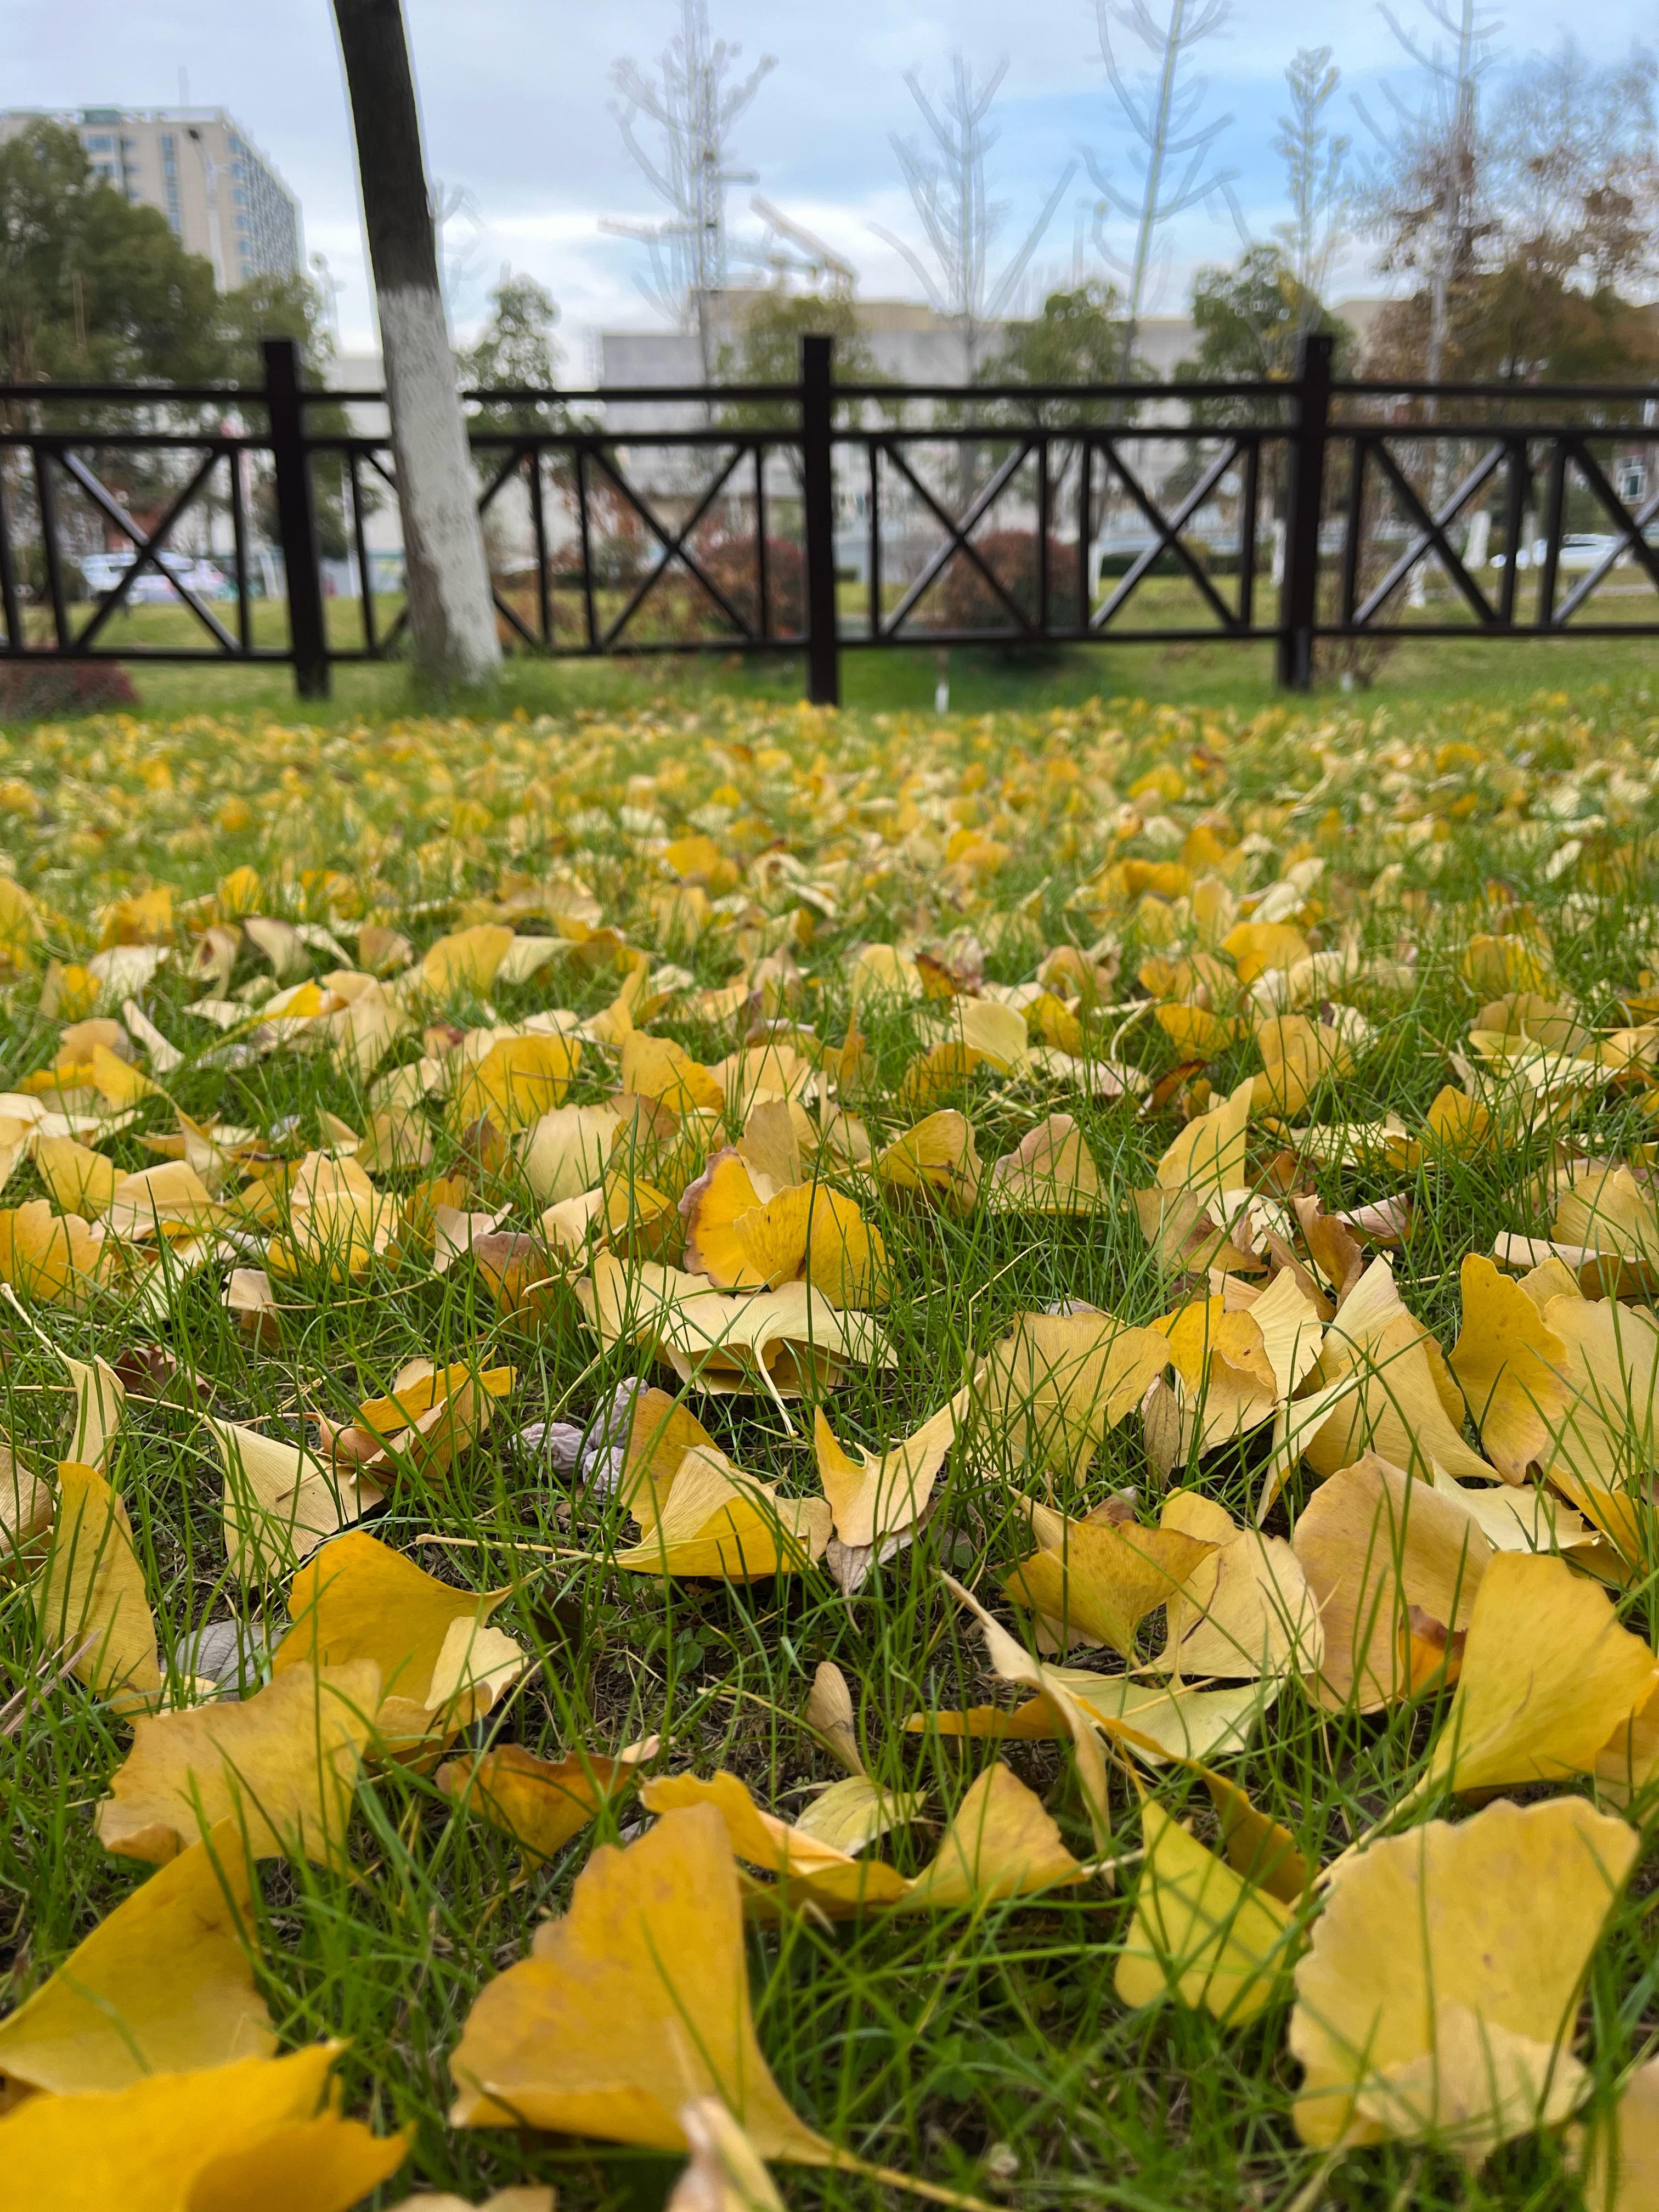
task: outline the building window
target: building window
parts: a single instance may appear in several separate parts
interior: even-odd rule
[[[86,137],[85,143],[88,152],[101,153],[114,151],[114,138],[107,134],[90,134]]]
[[[164,155],[170,156],[175,152],[175,140],[173,135],[163,133],[161,137],[161,144]]]

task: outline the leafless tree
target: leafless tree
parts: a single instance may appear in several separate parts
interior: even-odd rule
[[[1200,121],[1209,88],[1206,77],[1191,74],[1191,58],[1197,48],[1224,27],[1231,0],[1168,0],[1168,15],[1157,19],[1145,0],[1095,0],[1099,44],[1112,88],[1136,148],[1131,157],[1139,171],[1139,187],[1132,192],[1119,189],[1103,161],[1092,152],[1085,158],[1101,199],[1096,214],[1095,240],[1102,254],[1124,277],[1125,298],[1122,374],[1130,374],[1158,246],[1170,223],[1198,204],[1225,204],[1243,237],[1243,223],[1231,191],[1235,173],[1212,165],[1216,143],[1233,118],[1228,114]],[[1114,36],[1114,25],[1146,52],[1151,66],[1133,78],[1124,69]],[[1109,241],[1113,214],[1133,224],[1133,246],[1127,257],[1115,253]]]
[[[988,331],[1004,315],[1077,168],[1068,162],[1020,246],[994,276],[989,269],[993,246],[1010,210],[988,198],[987,163],[1001,134],[988,122],[1008,66],[1006,58],[978,85],[965,56],[951,56],[950,87],[937,101],[929,98],[915,71],[904,78],[933,144],[893,136],[892,142],[924,237],[919,249],[878,224],[871,228],[902,254],[920,281],[936,311],[956,323],[962,335],[964,383],[977,372]]]
[[[1297,339],[1306,335],[1325,301],[1332,266],[1344,240],[1352,199],[1349,168],[1351,139],[1331,131],[1323,118],[1340,85],[1340,71],[1333,62],[1329,46],[1299,49],[1285,75],[1291,101],[1289,112],[1280,116],[1273,147],[1285,163],[1290,220],[1277,226],[1275,233],[1297,285]]]
[[[1656,94],[1659,70],[1652,55],[1638,48],[1620,61],[1597,67],[1568,39],[1550,56],[1518,73],[1494,109],[1491,135],[1494,201],[1502,212],[1504,252],[1559,279],[1595,291],[1607,286],[1644,285],[1659,266],[1659,151],[1656,148]]]
[[[755,173],[733,167],[729,143],[732,128],[749,106],[776,60],[765,55],[747,76],[732,76],[741,49],[713,37],[706,0],[682,0],[682,28],[649,75],[630,58],[617,62],[611,76],[620,98],[612,106],[629,155],[670,214],[657,224],[605,221],[603,229],[644,242],[649,253],[648,274],[637,280],[645,295],[675,321],[696,331],[705,381],[712,377],[717,336],[710,325],[710,303],[728,283],[730,247],[725,209],[728,185],[757,181]],[[638,130],[642,117],[657,126],[657,149],[646,146]]]
[[[1399,44],[1423,73],[1422,88],[1416,104],[1388,88],[1392,122],[1385,126],[1360,109],[1381,149],[1369,183],[1370,228],[1384,240],[1383,266],[1395,272],[1413,270],[1426,283],[1429,313],[1424,364],[1425,381],[1439,382],[1445,362],[1453,288],[1474,266],[1494,222],[1480,112],[1480,94],[1494,62],[1499,21],[1473,0],[1421,0],[1425,12],[1443,36],[1425,41],[1384,5],[1382,12]]]
[[[377,299],[404,541],[411,636],[416,665],[429,680],[442,686],[482,684],[498,672],[501,654],[465,424],[439,279],[434,217],[424,165],[416,95],[401,0],[333,0],[357,144],[362,203]]]

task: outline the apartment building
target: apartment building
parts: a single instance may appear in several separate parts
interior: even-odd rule
[[[136,110],[111,107],[86,107],[67,111],[10,110],[0,114],[0,142],[15,136],[35,121],[48,120],[70,129],[79,138],[97,174],[133,202],[161,210],[185,247],[210,260],[220,290],[234,289],[260,276],[301,275],[305,269],[300,203],[273,166],[225,110],[206,106]]]

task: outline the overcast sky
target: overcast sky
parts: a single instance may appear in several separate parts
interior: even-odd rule
[[[1101,64],[1092,0],[710,0],[716,33],[742,47],[745,64],[769,52],[778,60],[733,141],[763,192],[854,262],[866,295],[919,295],[917,280],[869,226],[915,232],[889,139],[917,122],[902,77],[910,68],[937,86],[956,48],[982,70],[1007,56],[992,189],[1011,208],[1003,238],[1011,248],[1067,161],[1087,145],[1127,180],[1127,145]],[[677,28],[680,0],[406,0],[433,175],[468,190],[480,215],[459,319],[474,320],[503,262],[537,275],[562,304],[568,376],[582,381],[597,328],[650,327],[654,315],[634,283],[641,249],[599,233],[601,216],[648,217],[655,204],[623,152],[611,110],[610,67],[620,54],[649,61]],[[338,283],[341,334],[347,347],[368,343],[371,326],[348,121],[327,0],[77,0],[70,9],[0,0],[0,106],[173,105],[185,69],[192,102],[228,108],[301,196],[308,251],[325,254]],[[1253,230],[1265,235],[1282,213],[1273,125],[1283,105],[1282,73],[1297,44],[1328,38],[1346,75],[1340,124],[1364,140],[1347,90],[1376,98],[1382,77],[1409,92],[1414,75],[1370,0],[1236,0],[1227,28],[1206,50],[1209,113],[1234,116],[1219,145]],[[1501,44],[1513,59],[1547,51],[1571,31],[1596,60],[1612,60],[1656,26],[1650,0],[1603,0],[1592,10],[1557,0],[1510,0]],[[1231,226],[1196,213],[1171,240],[1159,306],[1178,310],[1194,264],[1237,251]],[[1069,267],[1087,185],[1080,172],[1038,256],[1057,273]],[[1432,31],[1419,0],[1398,0],[1402,20]],[[1356,259],[1339,289],[1375,289]],[[747,222],[745,186],[733,194],[734,229]]]

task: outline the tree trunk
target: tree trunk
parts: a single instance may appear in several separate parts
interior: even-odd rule
[[[365,219],[376,292],[404,538],[410,627],[416,667],[441,686],[487,683],[500,669],[501,653],[477,504],[477,495],[439,279],[434,225],[401,0],[333,0],[352,109]]]

